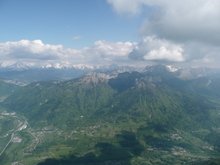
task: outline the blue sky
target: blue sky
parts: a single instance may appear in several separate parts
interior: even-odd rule
[[[76,64],[101,65],[115,63],[122,65],[136,65],[134,66],[146,65],[157,62],[179,66],[187,66],[196,67],[200,66],[215,67],[219,67],[220,58],[219,54],[220,50],[219,41],[220,43],[220,1],[214,0],[177,0],[108,0],[28,0],[0,0],[0,61],[1,65],[17,62],[24,62],[28,65],[40,65],[50,63],[65,63]]]
[[[131,18],[119,16],[113,12],[110,5],[105,0],[67,0],[63,1],[59,0],[18,0],[20,1],[12,0],[6,0],[0,3],[0,19],[3,23],[1,26],[1,35],[0,42],[17,41],[24,39],[31,40],[41,39],[46,44],[50,44],[54,45],[61,44],[66,48],[82,49],[84,47],[89,47],[96,41],[101,40],[105,40],[117,42],[119,41],[124,42],[128,41],[133,42],[137,42],[141,39],[138,35],[138,30],[143,18],[139,16]],[[72,37],[81,36],[81,38],[73,40]]]

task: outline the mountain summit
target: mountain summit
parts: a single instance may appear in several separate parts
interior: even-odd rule
[[[130,165],[141,164],[179,164],[183,163],[192,164],[196,162],[201,163],[211,158],[220,156],[219,149],[219,129],[220,123],[219,108],[220,86],[219,79],[204,77],[188,80],[182,80],[175,74],[179,71],[174,72],[165,66],[161,65],[149,66],[140,72],[135,71],[131,72],[111,72],[111,74],[100,72],[91,72],[79,78],[65,81],[51,81],[35,82],[19,89],[2,102],[1,106],[10,113],[15,112],[19,116],[23,116],[28,124],[28,128],[16,136],[22,139],[26,139],[25,146],[23,143],[19,146],[12,145],[9,149],[17,150],[18,156],[12,152],[13,158],[21,160],[19,155],[25,153],[25,156],[21,159],[28,165],[34,162],[28,163],[29,159],[34,160],[35,164],[60,164],[65,163],[82,165],[89,163],[94,165],[107,164],[126,164]],[[37,159],[36,157],[43,156],[51,159]],[[13,159],[6,158],[1,161],[9,162]],[[57,156],[52,157],[52,153]],[[63,157],[64,152],[67,156]]]

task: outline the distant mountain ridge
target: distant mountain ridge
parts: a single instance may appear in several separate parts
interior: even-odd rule
[[[82,97],[87,100],[89,97],[93,105],[92,107],[98,104],[102,104],[101,100],[105,98],[105,94],[109,95],[107,98],[111,100],[115,98],[112,96],[119,96],[132,91],[133,89],[133,93],[137,93],[141,92],[140,89],[147,90],[154,95],[158,95],[158,91],[162,95],[169,91],[172,93],[178,92],[188,96],[193,95],[193,97],[201,97],[207,98],[217,96],[218,90],[220,94],[220,88],[217,88],[220,79],[200,78],[188,80],[183,80],[177,76],[175,72],[171,72],[166,66],[162,65],[155,66],[148,66],[141,72],[134,71],[132,72],[124,72],[120,73],[116,72],[107,73],[103,72],[88,72],[85,76],[75,79],[64,81],[47,81],[31,83],[31,84],[24,87],[8,98],[3,102],[10,107],[17,106],[19,107],[15,108],[21,111],[27,111],[22,107],[28,107],[28,113],[26,114],[35,115],[29,109],[31,109],[38,112],[39,107],[41,110],[42,106],[34,106],[40,104],[47,100],[46,104],[50,103],[54,104],[52,100],[57,100],[58,104],[56,105],[63,107],[62,102],[66,102],[65,98],[70,99],[69,97],[77,98],[74,106],[79,106],[78,102]],[[23,106],[27,103],[31,103],[33,107],[27,106]],[[33,103],[32,102],[40,99],[39,103]],[[96,108],[90,112],[96,111],[100,108]],[[87,114],[86,110],[83,115]],[[84,105],[80,105],[85,109]],[[196,94],[201,92],[201,95]],[[212,92],[213,89],[216,92]],[[61,108],[61,109],[65,110],[65,108]],[[107,94],[109,92],[112,94]],[[21,99],[18,101],[19,97]],[[82,101],[85,103],[86,101]]]
[[[212,75],[220,74],[220,69],[202,68],[175,68],[170,65],[155,65],[137,68],[138,67],[124,66],[118,66],[117,64],[105,65],[97,65],[91,66],[93,65],[77,64],[73,64],[65,62],[57,63],[49,63],[42,65],[33,65],[27,64],[20,62],[16,62],[14,63],[0,63],[0,78],[12,78],[16,77],[15,79],[19,77],[19,75],[25,76],[24,77],[24,79],[28,79],[28,75],[32,72],[37,75],[44,77],[43,72],[47,72],[47,73],[50,78],[51,79],[44,79],[47,80],[52,80],[52,77],[54,77],[54,80],[58,80],[62,79],[65,80],[73,78],[75,78],[83,76],[87,73],[92,71],[93,72],[101,72],[106,73],[117,72],[119,73],[133,71],[137,71],[141,72],[142,71],[150,73],[150,72],[154,73],[167,71],[173,73],[176,77],[187,80],[196,78],[201,77],[214,76]],[[30,80],[30,82],[44,80],[36,78],[36,80]],[[55,75],[56,73],[57,77]]]
[[[52,80],[48,81],[34,82],[17,90],[1,103],[1,106],[9,112],[15,112],[19,115],[23,115],[31,127],[31,128],[19,135],[25,139],[27,144],[17,147],[16,152],[28,155],[21,158],[23,162],[31,160],[41,164],[71,164],[82,165],[90,163],[94,165],[113,164],[126,164],[130,165],[143,164],[192,164],[196,162],[200,163],[211,158],[215,158],[220,157],[219,135],[220,121],[219,111],[220,107],[220,79],[214,76],[210,76],[209,71],[203,70],[196,70],[195,75],[189,79],[184,79],[177,74],[178,70],[162,65],[156,65],[154,66],[148,66],[144,69],[140,71],[119,71],[115,65],[114,69],[101,72],[94,71],[86,73],[84,76],[69,80],[63,81]],[[33,144],[38,144],[31,150],[27,150],[28,146],[33,146]],[[43,155],[49,159],[35,159]],[[12,159],[20,157],[13,153]],[[32,135],[39,135],[34,141]],[[9,158],[5,157],[3,161],[11,161]],[[56,157],[50,155],[52,153],[56,154]],[[28,142],[28,132],[30,137]],[[65,157],[62,153],[66,153]]]
[[[39,81],[58,80],[67,80],[69,79],[81,77],[85,75],[89,72],[104,72],[108,73],[115,72],[124,72],[129,71],[140,70],[140,69],[128,66],[119,66],[115,64],[114,64],[107,66],[92,66],[80,64],[78,65],[74,65],[67,63],[60,63],[48,64],[40,66],[29,66],[23,63],[17,62],[19,63],[11,63],[7,64],[3,63],[0,66],[0,78],[10,79],[15,81],[19,81],[27,84],[33,82]]]
[[[21,71],[22,70],[32,69],[36,68],[35,69],[39,68],[44,69],[48,68],[63,69],[72,69],[72,68],[84,70],[88,69],[93,70],[101,69],[102,70],[106,70],[104,69],[111,70],[116,70],[124,68],[130,69],[135,67],[125,66],[118,66],[118,65],[114,63],[110,65],[96,65],[78,64],[74,64],[66,62],[54,63],[48,63],[40,65],[39,64],[37,65],[29,64],[21,62],[11,62],[5,63],[7,62],[3,62],[1,63],[0,64],[0,69],[15,70]]]

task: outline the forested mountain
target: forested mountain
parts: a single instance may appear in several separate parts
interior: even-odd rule
[[[21,84],[14,82],[10,80],[3,79],[1,80],[0,78],[0,101],[4,100],[4,99],[20,88],[21,88]]]
[[[196,164],[213,159],[216,162],[220,156],[220,147],[219,143],[220,137],[220,118],[219,114],[220,106],[220,78],[199,76],[190,80],[183,79],[163,65],[147,67],[141,72],[128,72],[113,74],[109,74],[94,72],[88,74],[81,78],[64,81],[56,81],[34,82],[18,90],[6,99],[1,106],[9,112],[14,112],[25,117],[25,119],[28,123],[27,128],[19,132],[17,136],[25,140],[25,143],[18,145],[11,145],[6,153],[6,157],[1,159],[2,163],[9,162],[18,162],[26,164],[74,164],[78,165],[85,164],[127,164]],[[16,150],[16,153],[8,154],[11,149]]]

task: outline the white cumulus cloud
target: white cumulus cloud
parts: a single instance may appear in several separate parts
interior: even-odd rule
[[[59,58],[59,56],[61,53],[62,55],[63,49],[62,45],[55,45],[43,44],[41,40],[36,40],[32,41],[26,40],[22,40],[17,42],[12,42],[0,43],[0,48],[1,56],[5,57],[5,58],[24,59],[29,59],[48,60],[53,60]]]
[[[123,42],[113,42],[101,40],[96,42],[90,47],[86,47],[80,50],[74,49],[67,49],[60,45],[55,45],[45,44],[40,40],[28,41],[30,40],[20,40],[22,41],[12,42],[0,43],[0,56],[2,61],[17,61],[21,60],[24,62],[33,62],[37,63],[48,62],[56,62],[63,61],[70,62],[74,64],[85,63],[95,64],[99,64],[111,62],[124,61],[129,60],[127,56],[132,50],[137,43]]]
[[[82,49],[81,52],[83,54],[87,61],[94,63],[98,63],[113,62],[117,62],[129,60],[128,57],[128,55],[132,50],[136,44],[137,43],[125,42],[113,42],[102,40],[95,42],[92,47]]]
[[[171,61],[180,62],[184,61],[184,58],[182,56],[183,49],[179,47],[176,47],[176,49],[170,50],[168,50],[165,46],[161,46],[159,50],[152,50],[147,54],[143,57],[143,59],[148,60],[164,60]]]
[[[183,53],[184,49],[183,51],[182,45],[175,44],[169,41],[156,38],[155,36],[149,36],[151,37],[147,37],[143,38],[142,42],[139,43],[133,50],[129,55],[129,58],[136,60],[142,60],[161,61],[165,61],[180,62],[185,61]]]
[[[143,36],[154,35],[163,38],[180,41],[187,41],[191,40],[215,44],[220,41],[220,35],[219,31],[220,27],[220,1],[216,0],[168,0],[129,0],[131,1],[123,0],[107,0],[113,7],[118,13],[128,13],[133,14],[140,13],[142,6],[149,6],[145,9],[151,8],[151,13],[147,17],[141,28],[141,33]]]
[[[207,58],[219,60],[218,50],[220,50],[219,42],[220,42],[220,0],[148,0],[138,0],[128,1],[134,3],[126,8],[127,6],[127,1],[123,0],[106,0],[112,6],[117,13],[131,14],[136,15],[141,13],[141,11],[148,10],[145,19],[140,27],[140,35],[145,39],[150,36],[155,36],[159,40],[169,42],[172,46],[168,46],[150,47],[150,43],[143,40],[138,45],[138,50],[136,47],[129,55],[130,58],[138,60],[157,60],[157,59],[180,62],[181,61],[188,61],[197,59],[201,59]],[[155,43],[155,39],[151,41]]]

